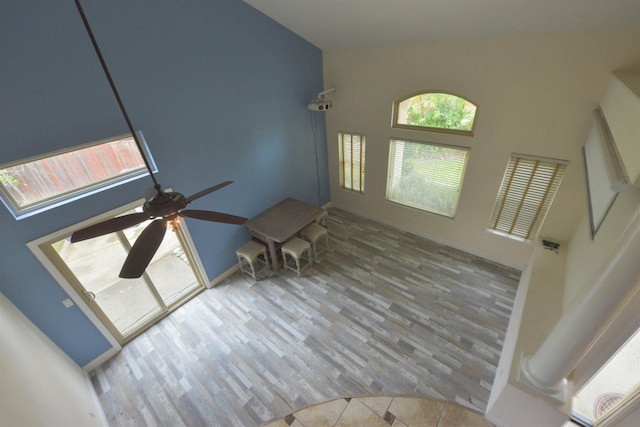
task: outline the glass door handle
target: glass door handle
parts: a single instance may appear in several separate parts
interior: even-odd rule
[[[95,299],[96,297],[94,292],[85,290],[86,291],[83,291],[86,297],[91,301],[95,301]]]

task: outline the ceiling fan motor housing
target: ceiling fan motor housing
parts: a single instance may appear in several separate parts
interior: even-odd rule
[[[144,212],[155,218],[162,217],[168,219],[172,219],[177,215],[178,211],[187,205],[186,199],[182,194],[175,192],[161,192],[143,204],[143,208]]]

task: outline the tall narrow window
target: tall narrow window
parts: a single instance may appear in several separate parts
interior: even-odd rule
[[[546,216],[564,175],[568,161],[549,159],[514,154],[508,163],[489,224],[489,230],[510,236],[525,241],[529,241],[536,237]]]
[[[0,166],[0,198],[17,219],[45,210],[80,197],[148,174],[141,154],[131,134],[124,136],[102,140],[69,149],[11,163]],[[153,160],[147,148],[141,133],[138,133],[147,157],[154,169]]]
[[[389,170],[387,188],[387,199],[393,202],[450,217],[454,217],[458,202],[469,152],[466,148],[399,140],[390,140]]]
[[[365,155],[365,145],[366,139],[364,135],[353,134],[349,133],[338,133],[339,153],[340,181],[341,187],[350,190],[363,193],[364,191]]]
[[[394,103],[394,109],[393,126],[399,128],[405,128],[417,130],[427,130],[472,135],[476,114],[477,106],[466,99],[448,93],[429,92],[411,95]]]

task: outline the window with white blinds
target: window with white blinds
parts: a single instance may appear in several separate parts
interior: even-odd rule
[[[398,140],[392,139],[390,143],[389,170],[387,185],[387,200],[400,204],[450,217],[454,216],[456,211],[468,158],[469,149],[462,147],[458,147],[411,141]]]
[[[536,237],[541,227],[563,178],[568,161],[565,161],[513,154],[507,166],[489,225],[490,230],[524,240],[529,241]]]
[[[340,185],[342,188],[362,193],[364,189],[365,157],[365,147],[366,139],[364,135],[353,134],[349,133],[338,133],[339,153]]]

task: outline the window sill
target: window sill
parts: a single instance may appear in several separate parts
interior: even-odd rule
[[[527,240],[520,237],[511,235],[500,231],[490,229],[486,229],[486,233],[487,232],[494,235],[507,238],[521,243],[528,244],[533,244],[533,239]]]

